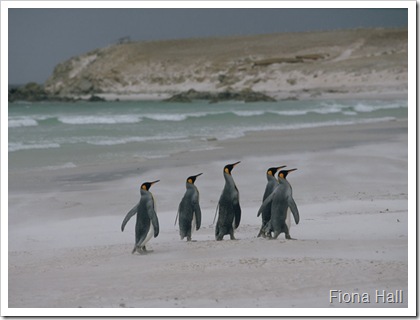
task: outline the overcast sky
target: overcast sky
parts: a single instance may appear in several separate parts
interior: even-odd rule
[[[118,42],[119,38],[127,36],[136,41],[235,35],[239,35],[343,29],[362,27],[407,27],[407,9],[9,9],[9,31],[9,84],[21,84],[33,81],[43,83],[52,73],[57,64],[77,55]]]

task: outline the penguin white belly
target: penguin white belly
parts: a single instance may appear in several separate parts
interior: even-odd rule
[[[151,239],[154,234],[154,228],[151,222],[150,221],[150,225],[149,230],[145,239],[140,245],[140,247],[141,247],[145,246],[150,239]]]
[[[291,223],[291,211],[289,207],[287,210],[286,218],[285,222],[289,231],[290,231]]]
[[[193,217],[191,225],[191,236],[196,229],[196,217],[195,213],[193,213]]]

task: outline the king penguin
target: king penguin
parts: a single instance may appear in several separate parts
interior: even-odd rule
[[[195,181],[198,176],[202,175],[202,173],[192,176],[188,177],[186,181],[186,191],[179,205],[178,209],[177,218],[179,214],[179,220],[180,236],[182,241],[187,236],[187,241],[191,241],[191,237],[194,230],[199,230],[201,225],[201,210],[199,204],[199,192],[197,188],[194,184]],[[175,223],[176,225],[176,218]]]
[[[279,172],[278,181],[278,185],[268,198],[263,203],[258,212],[258,217],[271,203],[271,218],[265,228],[265,232],[270,235],[273,231],[273,239],[277,239],[278,235],[284,232],[286,239],[292,239],[290,235],[290,229],[291,225],[290,220],[290,209],[294,217],[295,223],[299,223],[299,212],[293,197],[291,184],[286,180],[287,174],[298,169],[292,169],[288,170],[283,170]]]
[[[141,254],[147,253],[146,246],[147,242],[153,237],[151,236],[157,237],[159,233],[159,223],[155,208],[155,204],[153,196],[149,190],[152,185],[160,181],[160,179],[152,182],[146,182],[141,185],[140,190],[141,197],[139,203],[128,212],[121,225],[121,229],[123,232],[126,224],[134,214],[137,214],[135,229],[135,245],[132,251],[133,255],[136,251]]]
[[[239,202],[239,193],[232,176],[231,173],[233,169],[240,161],[232,164],[225,165],[223,174],[225,179],[225,185],[219,200],[218,204],[218,208],[219,214],[216,226],[215,232],[216,240],[223,240],[224,235],[229,234],[231,240],[235,240],[234,234],[234,230],[237,229],[240,223],[241,215],[241,208]],[[217,214],[217,208],[216,211]]]
[[[287,166],[282,166],[278,167],[272,167],[270,168],[266,171],[267,183],[264,194],[263,193],[263,198],[262,202],[266,201],[265,200],[274,190],[277,187],[278,183],[277,179],[275,177],[276,172]],[[270,219],[271,217],[271,204],[270,204],[265,207],[265,209],[262,213],[262,224],[261,228],[257,237],[263,236],[265,239],[265,234],[263,231],[265,226]]]

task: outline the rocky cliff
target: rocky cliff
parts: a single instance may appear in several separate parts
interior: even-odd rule
[[[407,29],[356,29],[328,32],[286,33],[255,36],[174,40],[150,42],[137,42],[123,43],[92,51],[57,65],[51,77],[46,82],[43,89],[51,95],[70,96],[111,93],[120,95],[144,93],[155,94],[175,94],[192,89],[196,91],[215,92],[251,90],[268,94],[274,97],[298,98],[302,96],[316,97],[325,93],[364,92],[374,91],[379,92],[406,92],[408,63],[407,54]]]

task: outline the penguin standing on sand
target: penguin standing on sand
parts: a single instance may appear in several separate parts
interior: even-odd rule
[[[229,234],[231,240],[235,240],[234,234],[234,230],[237,229],[240,223],[241,215],[241,208],[239,202],[239,193],[232,176],[231,172],[233,169],[240,161],[232,164],[225,165],[223,174],[225,179],[225,185],[219,200],[218,204],[218,208],[219,214],[216,226],[215,232],[216,240],[223,240],[224,235]],[[217,214],[217,208],[216,211]]]
[[[273,231],[273,239],[277,239],[278,235],[284,232],[286,239],[292,239],[290,235],[290,229],[291,225],[290,218],[290,211],[292,212],[296,224],[299,224],[299,212],[292,195],[292,188],[290,184],[286,179],[287,174],[298,169],[291,169],[289,170],[283,170],[279,172],[278,185],[268,198],[264,201],[258,212],[258,216],[265,210],[267,206],[271,204],[271,218],[265,228],[265,232],[271,235]]]
[[[266,175],[267,179],[267,183],[263,197],[262,203],[263,202],[264,202],[267,197],[271,194],[278,185],[278,181],[275,177],[276,172],[281,169],[285,167],[286,166],[281,166],[279,167],[272,167],[267,170]],[[267,205],[262,213],[262,224],[261,228],[257,237],[263,236],[265,239],[265,234],[263,231],[265,226],[270,219],[271,217],[271,203]]]
[[[135,230],[135,245],[132,253],[134,254],[136,251],[141,254],[147,253],[146,246],[147,242],[153,237],[151,236],[157,237],[159,233],[159,224],[155,209],[155,204],[153,196],[149,190],[152,185],[160,181],[160,180],[150,182],[146,182],[141,185],[140,190],[141,197],[139,203],[128,212],[121,225],[121,229],[123,232],[126,224],[135,213],[137,216]]]
[[[188,177],[186,183],[186,191],[179,205],[178,210],[177,217],[175,220],[175,225],[179,214],[179,220],[180,236],[182,241],[187,236],[187,241],[191,241],[191,237],[194,230],[199,230],[201,225],[201,210],[199,204],[199,193],[197,187],[193,184],[198,176],[202,175],[202,173],[192,176]]]

